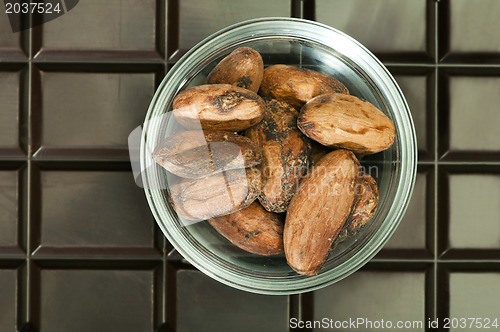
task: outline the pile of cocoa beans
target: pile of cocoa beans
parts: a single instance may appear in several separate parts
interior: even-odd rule
[[[240,47],[220,61],[207,77],[206,84],[188,88],[178,94],[173,103],[173,113],[181,128],[172,136],[159,143],[153,153],[154,160],[176,177],[169,184],[170,202],[179,216],[188,220],[206,220],[223,236],[240,248],[254,254],[267,255],[285,254],[288,264],[297,272],[304,275],[313,275],[318,273],[336,244],[358,233],[373,218],[378,202],[378,191],[375,179],[362,171],[358,158],[388,149],[395,139],[395,127],[389,118],[372,104],[352,95],[340,81],[323,73],[295,66],[278,64],[265,68],[261,55],[251,48]]]

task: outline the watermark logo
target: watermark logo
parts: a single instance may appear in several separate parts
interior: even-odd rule
[[[63,15],[75,7],[79,2],[79,0],[3,0],[5,6],[4,10],[8,17],[13,33],[32,28],[32,27],[41,25],[57,18]]]

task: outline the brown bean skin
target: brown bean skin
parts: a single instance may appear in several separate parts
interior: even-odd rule
[[[230,84],[250,90],[256,93],[258,92],[263,76],[264,66],[261,55],[256,51],[247,47],[239,47],[232,52],[218,63],[218,65],[211,71],[207,77],[207,84]]]
[[[275,255],[283,252],[283,220],[282,216],[265,210],[258,202],[254,202],[246,208],[238,211],[231,214],[210,219],[209,222],[218,232],[235,245],[248,252],[260,255]]]
[[[173,103],[173,111],[177,121],[186,128],[193,129],[223,130],[226,131],[242,131],[260,122],[264,114],[265,104],[262,98],[252,91],[229,84],[208,84],[192,87],[187,89],[178,94]]]
[[[196,131],[185,131],[174,135],[166,139],[158,144],[153,153],[153,157],[156,162],[170,172],[176,175],[187,178],[200,178],[212,174],[228,170],[255,166],[259,164],[262,158],[259,150],[256,144],[246,137],[229,132],[221,131],[200,130]]]
[[[395,137],[395,127],[391,120],[383,113],[373,105],[354,96],[339,94],[325,94],[314,98],[302,107],[297,122],[298,127],[306,136],[326,146],[333,147],[338,147],[351,150],[357,154],[373,154],[387,149],[393,144]]]
[[[336,240],[337,243],[342,242],[354,236],[372,220],[377,208],[379,200],[378,188],[375,179],[367,173],[361,173],[358,185],[357,196],[355,204],[352,209],[351,214],[345,224]]]
[[[376,211],[378,205],[379,199],[378,189],[377,184],[374,178],[368,174],[365,173],[361,176],[357,201],[354,207],[348,223],[348,229],[351,235],[355,235],[370,222]]]
[[[287,212],[284,231],[284,245],[287,262],[296,272],[306,275],[312,275],[317,274],[325,262],[332,244],[348,218],[356,196],[355,192],[359,167],[359,163],[352,152],[341,149],[332,152],[323,157],[310,171],[303,179],[300,184],[297,192],[292,199]]]
[[[198,179],[190,179],[178,178],[178,180],[169,184],[170,196],[170,200],[176,212],[185,219],[194,221],[207,219],[231,213],[247,207],[257,198],[260,193],[262,184],[260,171],[254,168],[245,168],[226,171]]]
[[[308,101],[317,96],[322,94],[335,92],[338,93],[349,94],[348,90],[341,82],[334,78],[325,74],[305,68],[301,68],[294,66],[280,64],[271,66],[264,70],[264,74],[259,93],[263,97],[273,98],[284,101],[297,108],[299,108]]]
[[[324,156],[332,151],[332,149],[325,146],[313,140],[309,140],[311,141],[311,152],[309,160],[310,161],[310,165],[313,165],[320,161]]]
[[[261,122],[246,131],[245,135],[257,144],[263,157],[260,167],[263,175],[263,187],[259,199],[264,208],[272,212],[280,213],[286,211],[302,177],[307,170],[307,165],[310,152],[310,141],[296,128],[296,121],[297,113],[295,109],[287,104],[276,100],[266,100],[266,114]]]

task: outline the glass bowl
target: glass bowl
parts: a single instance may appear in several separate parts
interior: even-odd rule
[[[400,89],[391,74],[375,56],[357,41],[343,33],[328,26],[307,20],[287,18],[263,18],[238,23],[213,34],[198,44],[178,60],[162,81],[150,105],[143,127],[140,158],[143,184],[149,205],[158,224],[170,242],[184,258],[201,271],[218,281],[239,289],[262,294],[292,294],[315,290],[339,281],[356,271],[371,259],[384,245],[395,231],[408,205],[416,177],[417,149],[415,132],[408,106]],[[247,46],[261,53],[265,66],[276,64],[289,64],[312,69],[335,77],[347,87],[352,95],[369,101],[385,113],[396,126],[396,137],[393,146],[387,150],[362,158],[362,165],[377,181],[380,196],[377,211],[371,222],[358,235],[343,242],[332,252],[320,272],[314,276],[305,276],[298,274],[287,265],[284,254],[273,256],[258,256],[241,250],[220,235],[205,221],[188,224],[179,218],[169,202],[168,173],[153,161],[151,154],[158,142],[171,135],[178,125],[171,115],[173,99],[181,90],[204,83],[206,77],[219,61],[235,49],[242,46]]]

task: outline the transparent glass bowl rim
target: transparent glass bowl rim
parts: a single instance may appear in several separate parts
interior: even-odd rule
[[[198,269],[212,278],[235,288],[261,294],[293,294],[316,290],[334,283],[355,272],[376,255],[392,235],[399,224],[408,206],[415,182],[417,161],[417,146],[414,126],[407,103],[399,87],[392,76],[385,67],[373,54],[357,41],[342,32],[323,24],[302,19],[275,17],[267,17],[245,21],[232,25],[209,36],[196,45],[177,61],[164,78],[150,103],[143,129],[140,154],[141,169],[145,169],[146,161],[146,135],[158,135],[160,116],[165,112],[169,98],[177,94],[179,87],[183,86],[193,64],[199,63],[213,51],[230,44],[254,40],[260,38],[295,38],[325,45],[342,54],[361,67],[386,96],[389,104],[394,111],[394,115],[398,128],[404,128],[404,135],[400,135],[400,147],[401,168],[397,180],[398,184],[395,199],[383,223],[385,227],[380,227],[360,250],[349,259],[333,269],[312,277],[297,279],[271,279],[263,277],[249,276],[211,261],[190,244],[176,227],[167,227],[166,223],[173,224],[174,221],[166,209],[159,209],[157,202],[164,201],[159,190],[147,185],[156,179],[149,172],[142,172],[142,179],[147,200],[151,210],[163,233],[180,254]]]

